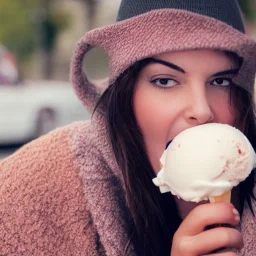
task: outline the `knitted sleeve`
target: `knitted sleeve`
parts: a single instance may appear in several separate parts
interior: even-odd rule
[[[73,157],[70,148],[70,139],[77,127],[76,126],[55,131],[25,146],[13,155],[0,163],[0,255],[69,255],[82,255],[101,256],[105,254],[98,243],[98,234],[92,220],[90,212],[88,211],[80,179],[73,161]]]

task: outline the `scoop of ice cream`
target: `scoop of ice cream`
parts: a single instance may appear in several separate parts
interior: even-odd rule
[[[170,192],[186,201],[197,202],[208,199],[212,197],[221,195],[235,186],[247,178],[250,173],[255,166],[256,158],[255,153],[250,143],[241,131],[231,126],[223,124],[212,123],[198,126],[185,130],[176,136],[172,142],[164,152],[160,160],[162,167],[156,178],[153,179],[154,185],[159,186],[161,193]]]

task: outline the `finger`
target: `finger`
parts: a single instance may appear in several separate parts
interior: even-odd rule
[[[216,253],[212,254],[202,255],[203,256],[238,256],[238,254],[234,252],[225,252],[221,253]]]
[[[240,220],[239,215],[232,204],[228,203],[208,203],[206,204],[200,205],[193,209],[181,224],[181,225],[178,231],[179,235],[186,236],[193,236],[198,234],[205,230],[207,226],[215,224],[224,224],[237,225]]]
[[[243,248],[244,244],[243,243],[243,239],[241,233],[237,230],[233,228],[229,228],[219,227],[220,228],[216,228],[209,230],[205,231],[197,235],[193,238],[193,244],[197,246],[194,247],[193,255],[203,255],[221,248],[234,248],[239,250]]]

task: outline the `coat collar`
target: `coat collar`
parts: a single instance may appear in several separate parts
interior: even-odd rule
[[[125,193],[120,170],[118,168],[107,138],[105,126],[102,117],[96,113],[90,125],[81,129],[73,139],[73,149],[75,153],[75,161],[78,167],[80,176],[82,180],[86,203],[88,209],[91,213],[93,223],[96,227],[99,237],[100,242],[103,246],[107,256],[118,256],[123,255],[130,238],[129,228],[131,225],[131,220],[125,197]],[[133,247],[131,245],[127,253],[130,256],[135,255]]]

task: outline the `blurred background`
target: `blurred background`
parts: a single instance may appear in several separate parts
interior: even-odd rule
[[[109,24],[114,23],[120,0],[12,0],[6,1],[0,0],[0,111],[1,115],[0,122],[0,160],[16,150],[25,143],[57,127],[65,125],[78,120],[83,120],[91,118],[76,97],[69,81],[69,65],[76,42],[89,30]],[[107,77],[108,71],[107,58],[101,49],[92,49],[85,61],[86,68],[89,78],[95,79]],[[245,21],[247,33],[256,39],[256,0],[239,0]]]

